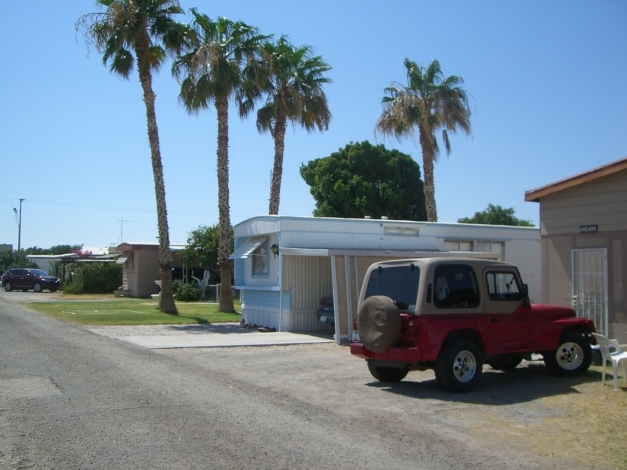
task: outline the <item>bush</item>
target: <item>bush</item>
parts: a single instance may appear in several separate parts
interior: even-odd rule
[[[64,283],[63,292],[71,294],[106,294],[113,293],[122,283],[122,266],[115,263],[92,262],[94,263],[81,263],[74,265],[75,272],[70,274],[68,282]]]
[[[114,263],[95,262],[91,263],[81,263],[81,272],[83,279],[83,292],[91,294],[104,294],[113,293],[122,283],[122,277],[123,265]]]
[[[63,288],[63,292],[66,294],[83,294],[83,278],[81,274],[73,273],[69,273],[68,281],[64,283]]]
[[[200,289],[195,285],[191,283],[185,283],[181,280],[176,279],[173,283],[173,291],[177,301],[196,301],[200,300]]]

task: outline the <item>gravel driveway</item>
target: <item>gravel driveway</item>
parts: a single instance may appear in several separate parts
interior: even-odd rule
[[[76,379],[79,389],[87,379],[101,400],[95,405],[81,403],[82,395],[62,383],[60,371],[44,372],[62,393],[63,411],[52,411],[42,404],[40,411],[23,411],[19,401],[4,410],[4,414],[24,430],[14,439],[26,442],[3,461],[17,461],[21,452],[35,460],[37,449],[53,449],[39,426],[66,418],[73,434],[91,429],[80,417],[92,409],[128,410],[119,439],[109,443],[112,462],[121,463],[127,447],[115,447],[120,443],[146,442],[147,447],[153,438],[137,419],[159,422],[147,412],[164,413],[174,438],[188,440],[187,454],[181,454],[179,466],[155,465],[155,457],[143,456],[141,448],[132,457],[152,465],[138,468],[186,468],[181,464],[193,455],[211,468],[211,448],[231,465],[236,461],[241,468],[371,468],[490,469],[599,468],[586,455],[585,446],[576,439],[578,425],[568,424],[586,420],[574,403],[585,400],[586,387],[598,386],[596,377],[553,379],[540,362],[525,362],[513,372],[504,373],[485,368],[483,380],[474,392],[460,395],[444,392],[436,383],[433,371],[411,372],[401,384],[383,384],[372,379],[363,360],[351,356],[347,347],[330,344],[289,346],[147,350],[105,337],[114,335],[106,328],[92,341],[86,328],[64,324],[48,318],[42,319],[18,308],[11,318],[32,317],[30,325],[45,328],[31,337],[39,340],[30,347],[43,349],[35,359],[29,377],[59,343],[58,354],[69,356],[58,363],[82,364],[87,374],[96,360],[98,376]],[[1,352],[17,367],[14,372],[5,371],[5,376],[19,381],[25,359],[15,351],[24,343],[6,330]],[[139,399],[150,391],[164,403],[149,406],[109,402],[109,398],[121,394]],[[56,293],[0,293],[0,298],[23,302],[53,299]],[[168,442],[167,433],[159,437],[163,449],[157,453],[173,460],[176,441]],[[165,331],[160,327],[125,327],[125,334]],[[102,414],[102,426],[116,426],[115,421]],[[72,468],[107,468],[86,463]],[[73,350],[86,357],[75,363]],[[110,392],[102,388],[110,382],[115,386]],[[54,445],[64,445],[61,437],[54,439]],[[202,330],[190,329],[186,334],[198,334]],[[128,382],[133,387],[127,391],[121,387]],[[75,462],[83,462],[78,452]],[[43,440],[35,446],[33,438]],[[240,452],[244,460],[234,458]],[[75,337],[81,344],[72,345]]]

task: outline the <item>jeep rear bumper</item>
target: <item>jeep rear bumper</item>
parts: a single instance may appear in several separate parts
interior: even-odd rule
[[[400,362],[408,364],[414,364],[421,361],[420,349],[418,347],[398,348],[392,348],[384,353],[375,353],[366,349],[362,343],[351,343],[350,348],[351,354],[364,359],[369,360]]]

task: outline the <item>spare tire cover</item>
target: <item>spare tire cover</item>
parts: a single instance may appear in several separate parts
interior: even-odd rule
[[[401,330],[401,320],[400,313],[397,307],[389,297],[383,296],[371,296],[366,299],[359,308],[358,315],[358,326],[359,336],[362,343],[367,350],[377,353],[382,353],[387,351],[397,343]]]

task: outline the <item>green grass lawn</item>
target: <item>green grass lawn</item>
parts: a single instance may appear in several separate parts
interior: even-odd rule
[[[45,302],[34,302],[26,304],[31,309],[61,320],[80,324],[107,325],[147,325],[170,324],[199,324],[233,322],[239,322],[241,318],[240,313],[218,313],[218,304],[199,302],[176,302],[178,315],[165,314],[157,310],[157,302],[149,299],[135,299],[123,298],[87,299],[83,300],[78,296],[73,296],[73,300],[65,300]],[[235,303],[236,310],[240,310],[240,303]]]

